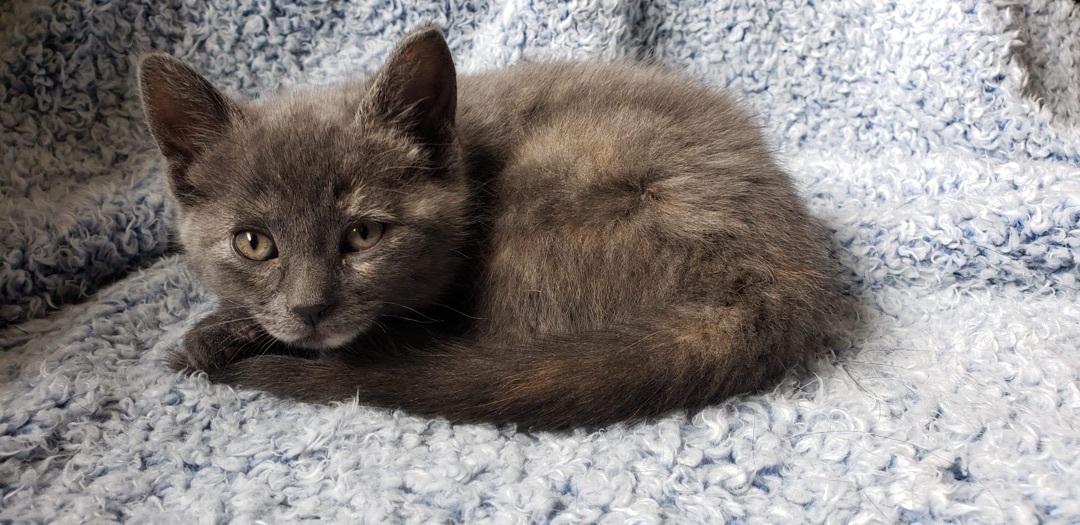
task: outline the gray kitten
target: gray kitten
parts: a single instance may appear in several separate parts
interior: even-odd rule
[[[537,428],[562,428],[661,415],[675,409],[701,407],[759,387],[812,353],[838,322],[844,299],[838,290],[826,240],[808,216],[785,174],[775,165],[752,122],[724,96],[654,67],[593,64],[523,64],[498,72],[458,77],[442,33],[430,26],[407,35],[371,81],[287,96],[256,105],[229,99],[183,62],[158,53],[144,57],[140,69],[141,91],[150,126],[169,164],[170,189],[180,208],[180,237],[195,275],[220,297],[221,308],[194,326],[172,364],[177,369],[205,372],[213,380],[313,402],[349,399],[459,421],[485,421]]]

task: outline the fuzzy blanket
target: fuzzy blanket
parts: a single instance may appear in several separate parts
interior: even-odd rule
[[[958,521],[1025,524],[1080,521],[1080,49],[1080,7],[1071,0],[837,1],[662,0],[654,2],[596,0],[398,1],[227,0],[16,0],[0,6],[0,522],[289,522],[318,517],[331,522],[648,523],[672,522],[827,523]],[[754,112],[813,209],[834,231],[863,311],[854,333],[806,374],[793,375],[771,391],[741,397],[701,412],[592,432],[528,433],[482,425],[460,425],[352,404],[312,407],[173,374],[161,362],[195,320],[215,308],[175,254],[159,159],[141,117],[129,54],[148,47],[181,56],[225,89],[244,97],[371,72],[405,30],[430,20],[442,23],[463,72],[498,67],[526,58],[652,59],[738,93]]]

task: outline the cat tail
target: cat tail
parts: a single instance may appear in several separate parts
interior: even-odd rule
[[[701,407],[756,388],[783,371],[809,353],[813,329],[798,322],[762,325],[761,316],[735,307],[703,307],[699,309],[683,309],[665,317],[615,325],[602,330],[542,338],[523,345],[487,345],[449,339],[428,350],[407,352],[383,363],[354,366],[282,356],[260,356],[236,362],[214,380],[265,390],[277,395],[315,402],[358,399],[360,403],[402,409],[415,414],[445,417],[453,421],[507,423],[535,429],[553,429],[610,424],[617,421],[656,417],[677,409]],[[788,326],[789,330],[769,333],[766,326]]]

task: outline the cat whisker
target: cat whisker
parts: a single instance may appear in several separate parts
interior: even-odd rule
[[[389,333],[383,324],[377,321],[376,320],[373,324],[381,330],[384,334],[389,335]]]
[[[441,171],[443,168],[431,167],[427,166],[409,165],[405,165],[403,166],[383,166],[383,168],[388,169],[410,170],[423,171]]]
[[[257,320],[253,317],[248,317],[246,318],[240,318],[230,319],[208,324],[198,323],[190,330],[193,332],[214,329],[233,324]]]
[[[404,308],[417,314],[420,316],[425,318],[432,322],[440,322],[440,320],[435,319],[411,307],[398,303],[387,301],[385,301],[385,304],[402,308]]]
[[[415,323],[420,324],[434,324],[440,322],[435,320],[427,320],[427,321],[409,318],[407,317],[385,314],[384,313],[384,317],[392,318]]]
[[[445,304],[439,303],[435,303],[436,306],[442,307],[447,309],[464,317],[475,320],[490,320],[486,317],[478,317],[467,314],[457,309]]]
[[[255,352],[255,356],[263,356],[268,354],[270,350],[274,345],[275,341],[271,338],[267,338],[260,342],[258,350]]]

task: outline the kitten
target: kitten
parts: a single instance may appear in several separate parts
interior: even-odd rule
[[[151,130],[168,162],[170,190],[179,206],[179,233],[195,276],[220,297],[220,309],[196,324],[171,364],[179,370],[203,371],[213,380],[316,403],[347,399],[460,421],[511,423],[533,428],[563,428],[662,415],[676,409],[701,407],[761,386],[812,353],[838,321],[844,298],[838,291],[826,240],[808,216],[785,174],[775,165],[752,122],[724,96],[654,67],[562,63],[518,65],[502,71],[458,77],[442,32],[429,26],[407,35],[372,80],[251,104],[230,99],[180,60],[153,53],[140,62],[140,87]]]

